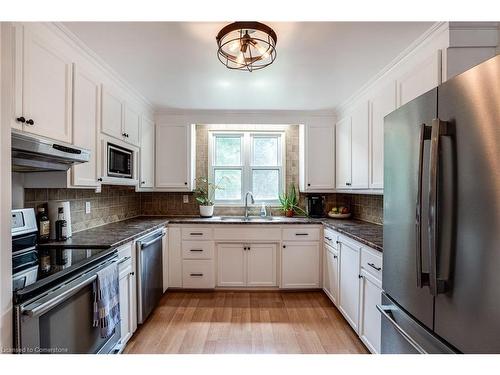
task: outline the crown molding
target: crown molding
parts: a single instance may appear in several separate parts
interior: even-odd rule
[[[184,109],[161,109],[155,112],[155,116],[160,116],[164,115],[169,116],[215,116],[213,115],[222,116],[284,116],[288,117],[292,116],[311,117],[335,117],[335,110],[205,110],[200,109],[196,110]]]

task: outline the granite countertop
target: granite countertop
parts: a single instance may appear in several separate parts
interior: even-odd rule
[[[142,216],[97,227],[74,233],[68,240],[59,242],[54,241],[37,245],[40,248],[83,248],[87,249],[98,248],[106,248],[117,247],[144,235],[167,224],[168,220],[163,217],[151,216]]]
[[[267,225],[306,224],[322,224],[370,247],[378,251],[382,251],[383,226],[358,220],[350,219],[313,218],[299,217],[288,218],[284,217],[275,217],[264,219],[256,217],[252,217],[248,220],[238,216],[226,216],[209,218],[193,217],[142,216],[74,233],[72,237],[66,241],[40,244],[39,247],[90,248],[107,248],[116,247],[135,239],[167,224],[226,224],[230,225],[239,224]]]

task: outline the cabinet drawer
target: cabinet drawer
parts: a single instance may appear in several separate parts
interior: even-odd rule
[[[127,274],[132,272],[132,260],[129,258],[123,258],[123,260],[118,262],[119,280]]]
[[[214,275],[214,265],[212,260],[183,260],[183,288],[203,289],[208,288],[215,288]]]
[[[182,239],[185,240],[211,240],[212,238],[212,230],[211,228],[201,227],[190,227],[188,228],[182,228]]]
[[[118,248],[117,251],[118,259],[121,260],[127,257],[131,258],[132,254],[132,247],[133,243],[131,242],[128,243],[123,245]]]
[[[375,250],[363,247],[361,254],[361,267],[374,276],[380,281],[382,280],[382,258],[381,254],[377,254]]]
[[[209,241],[182,241],[182,249],[183,259],[212,259],[214,252],[214,246],[213,242]]]
[[[283,241],[319,241],[320,237],[320,229],[316,228],[306,227],[306,228],[298,226],[298,227],[289,228],[283,229]]]
[[[331,230],[326,229],[324,230],[324,234],[323,236],[325,244],[327,244],[333,248],[335,249],[339,248],[337,246],[337,233]]]

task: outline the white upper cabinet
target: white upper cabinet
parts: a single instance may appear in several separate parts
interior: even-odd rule
[[[79,164],[72,167],[71,172],[72,179],[70,183],[74,186],[96,187],[98,185],[97,176],[98,161],[97,154],[98,150],[97,141],[99,114],[100,84],[98,80],[75,64],[73,69],[74,75],[73,100],[73,143],[90,150],[90,160],[86,163]]]
[[[176,125],[156,124],[156,152],[155,163],[156,167],[155,180],[155,187],[160,190],[173,191],[191,191],[193,187],[195,155],[195,129],[194,125]]]
[[[370,163],[369,184],[369,188],[374,189],[383,189],[384,169],[384,117],[396,109],[396,84],[392,82],[377,91],[370,100],[371,110],[370,115],[370,152],[369,157]]]
[[[135,145],[139,145],[139,138],[140,120],[141,116],[137,110],[131,106],[125,103],[124,108],[124,124],[123,128],[125,136],[125,141]]]
[[[354,109],[352,113],[351,124],[351,169],[352,167],[350,189],[368,189],[368,179],[369,175],[368,170],[369,164],[368,157],[369,153],[368,118],[369,111],[368,102],[362,100]]]
[[[301,125],[300,132],[300,141],[299,156],[300,160],[299,167],[299,179],[300,183],[299,190],[303,192],[327,192],[335,189],[335,129],[333,125],[315,126],[307,126]]]
[[[403,105],[428,91],[437,86],[441,83],[442,70],[441,59],[441,50],[437,50],[425,59],[408,71],[401,77],[397,80],[398,88],[398,105]]]
[[[155,138],[155,130],[154,123],[147,118],[143,117],[141,122],[140,147],[140,188],[154,188],[154,174]]]
[[[336,185],[337,189],[346,189],[350,188],[352,179],[351,176],[351,116],[347,116],[336,124],[335,142],[336,158]]]
[[[20,39],[15,43],[19,50],[22,46],[22,51],[16,51],[16,80],[15,119],[21,125],[16,127],[21,128],[25,131],[64,142],[71,143],[72,115],[72,62],[48,33],[37,30],[36,25],[32,25],[17,29],[16,37]]]

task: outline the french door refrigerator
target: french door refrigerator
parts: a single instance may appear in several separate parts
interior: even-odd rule
[[[403,106],[384,118],[384,219],[383,286],[382,303],[378,306],[382,317],[381,353],[500,353],[500,54],[455,77]]]

